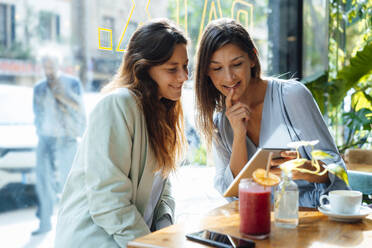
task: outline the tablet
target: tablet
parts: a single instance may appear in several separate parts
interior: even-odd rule
[[[290,150],[286,148],[258,148],[256,152],[247,163],[240,172],[235,178],[228,188],[224,193],[224,197],[238,197],[238,193],[239,185],[240,180],[244,178],[252,178],[252,174],[257,168],[261,168],[266,169],[266,167],[268,160],[270,152],[273,152],[273,159],[278,158],[280,158],[280,152],[286,150]]]

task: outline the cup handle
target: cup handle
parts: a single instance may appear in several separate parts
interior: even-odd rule
[[[322,207],[324,207],[325,203],[324,205],[324,200],[328,200],[326,201],[330,202],[329,199],[328,195],[324,195],[320,196],[319,200],[321,208]]]

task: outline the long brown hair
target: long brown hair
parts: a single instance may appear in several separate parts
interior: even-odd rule
[[[135,96],[143,112],[145,117],[150,144],[158,163],[155,171],[161,170],[163,176],[166,177],[169,173],[175,169],[177,161],[181,156],[185,142],[185,138],[183,130],[183,112],[180,100],[174,101],[163,98],[159,99],[158,94],[158,85],[150,76],[148,72],[152,66],[161,65],[170,59],[177,44],[187,44],[187,40],[183,33],[176,26],[166,19],[157,19],[144,24],[135,31],[130,40],[122,62],[112,82],[105,87],[103,91],[111,91],[117,88],[124,87],[128,88]]]
[[[203,34],[197,51],[196,72],[195,79],[196,83],[195,88],[195,92],[197,108],[197,125],[205,137],[208,147],[210,146],[215,128],[213,121],[213,115],[215,111],[220,112],[225,108],[225,96],[216,89],[212,81],[208,75],[208,70],[213,53],[222,47],[228,44],[232,44],[236,45],[242,50],[247,53],[249,58],[255,62],[255,66],[251,69],[252,78],[261,78],[261,68],[259,59],[257,54],[257,50],[250,36],[243,26],[232,19],[223,18],[210,22],[207,26]]]

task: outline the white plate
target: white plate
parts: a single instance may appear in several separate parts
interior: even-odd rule
[[[326,215],[332,220],[344,222],[357,222],[361,220],[363,218],[372,213],[372,209],[368,207],[364,206],[361,206],[360,211],[359,213],[353,214],[340,214],[334,213],[330,210],[330,206],[328,204],[321,207],[319,205],[318,209],[320,212]]]

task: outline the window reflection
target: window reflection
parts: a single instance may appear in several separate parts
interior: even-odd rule
[[[166,17],[173,20],[183,28],[191,40],[190,58],[193,58],[201,31],[211,19],[222,17],[234,17],[248,29],[259,50],[263,74],[287,77],[308,77],[327,69],[328,59],[328,0],[303,1],[302,5],[291,1],[261,0],[151,0],[119,0],[113,1],[91,0],[49,0],[0,0],[0,188],[0,240],[6,228],[13,226],[15,235],[23,230],[28,230],[24,238],[9,239],[9,247],[21,247],[32,241],[27,234],[38,228],[37,196],[36,183],[36,154],[39,153],[39,160],[55,161],[49,163],[49,177],[56,178],[51,188],[55,214],[59,195],[67,172],[58,171],[58,163],[65,163],[72,158],[78,144],[65,137],[79,137],[83,129],[83,120],[77,120],[82,116],[88,116],[98,99],[100,89],[111,80],[119,65],[130,37],[137,27],[150,18]],[[59,66],[60,73],[81,82],[79,91],[60,99],[55,96],[65,91],[54,93],[49,88],[42,94],[33,90],[36,84],[45,78],[40,52],[44,48],[52,45],[64,57]],[[192,78],[186,85],[183,96],[187,138],[189,143],[189,151],[183,164],[205,164],[207,158],[194,124],[193,83]],[[36,102],[46,101],[43,114],[52,112],[53,119],[38,119],[39,110],[33,111],[33,98]],[[64,126],[80,125],[78,135],[63,133]],[[348,30],[350,39],[359,32],[356,28]],[[42,137],[54,135],[64,138],[54,140]],[[346,49],[351,54],[354,42],[350,42]],[[98,36],[100,27],[112,31],[102,31]],[[44,247],[49,247],[52,240],[48,240]],[[99,44],[110,49],[99,49]],[[67,151],[70,143],[74,143],[71,147],[71,151]],[[43,148],[37,146],[44,141]],[[194,60],[190,59],[191,69]],[[48,193],[41,193],[45,198]],[[49,130],[47,136],[43,131]],[[42,247],[43,243],[34,245]]]
[[[326,0],[318,0],[314,1],[306,0],[303,4],[303,30],[304,34],[303,43],[303,77],[313,76],[319,74],[323,72],[327,69],[328,59],[328,30],[327,19],[328,9]]]

